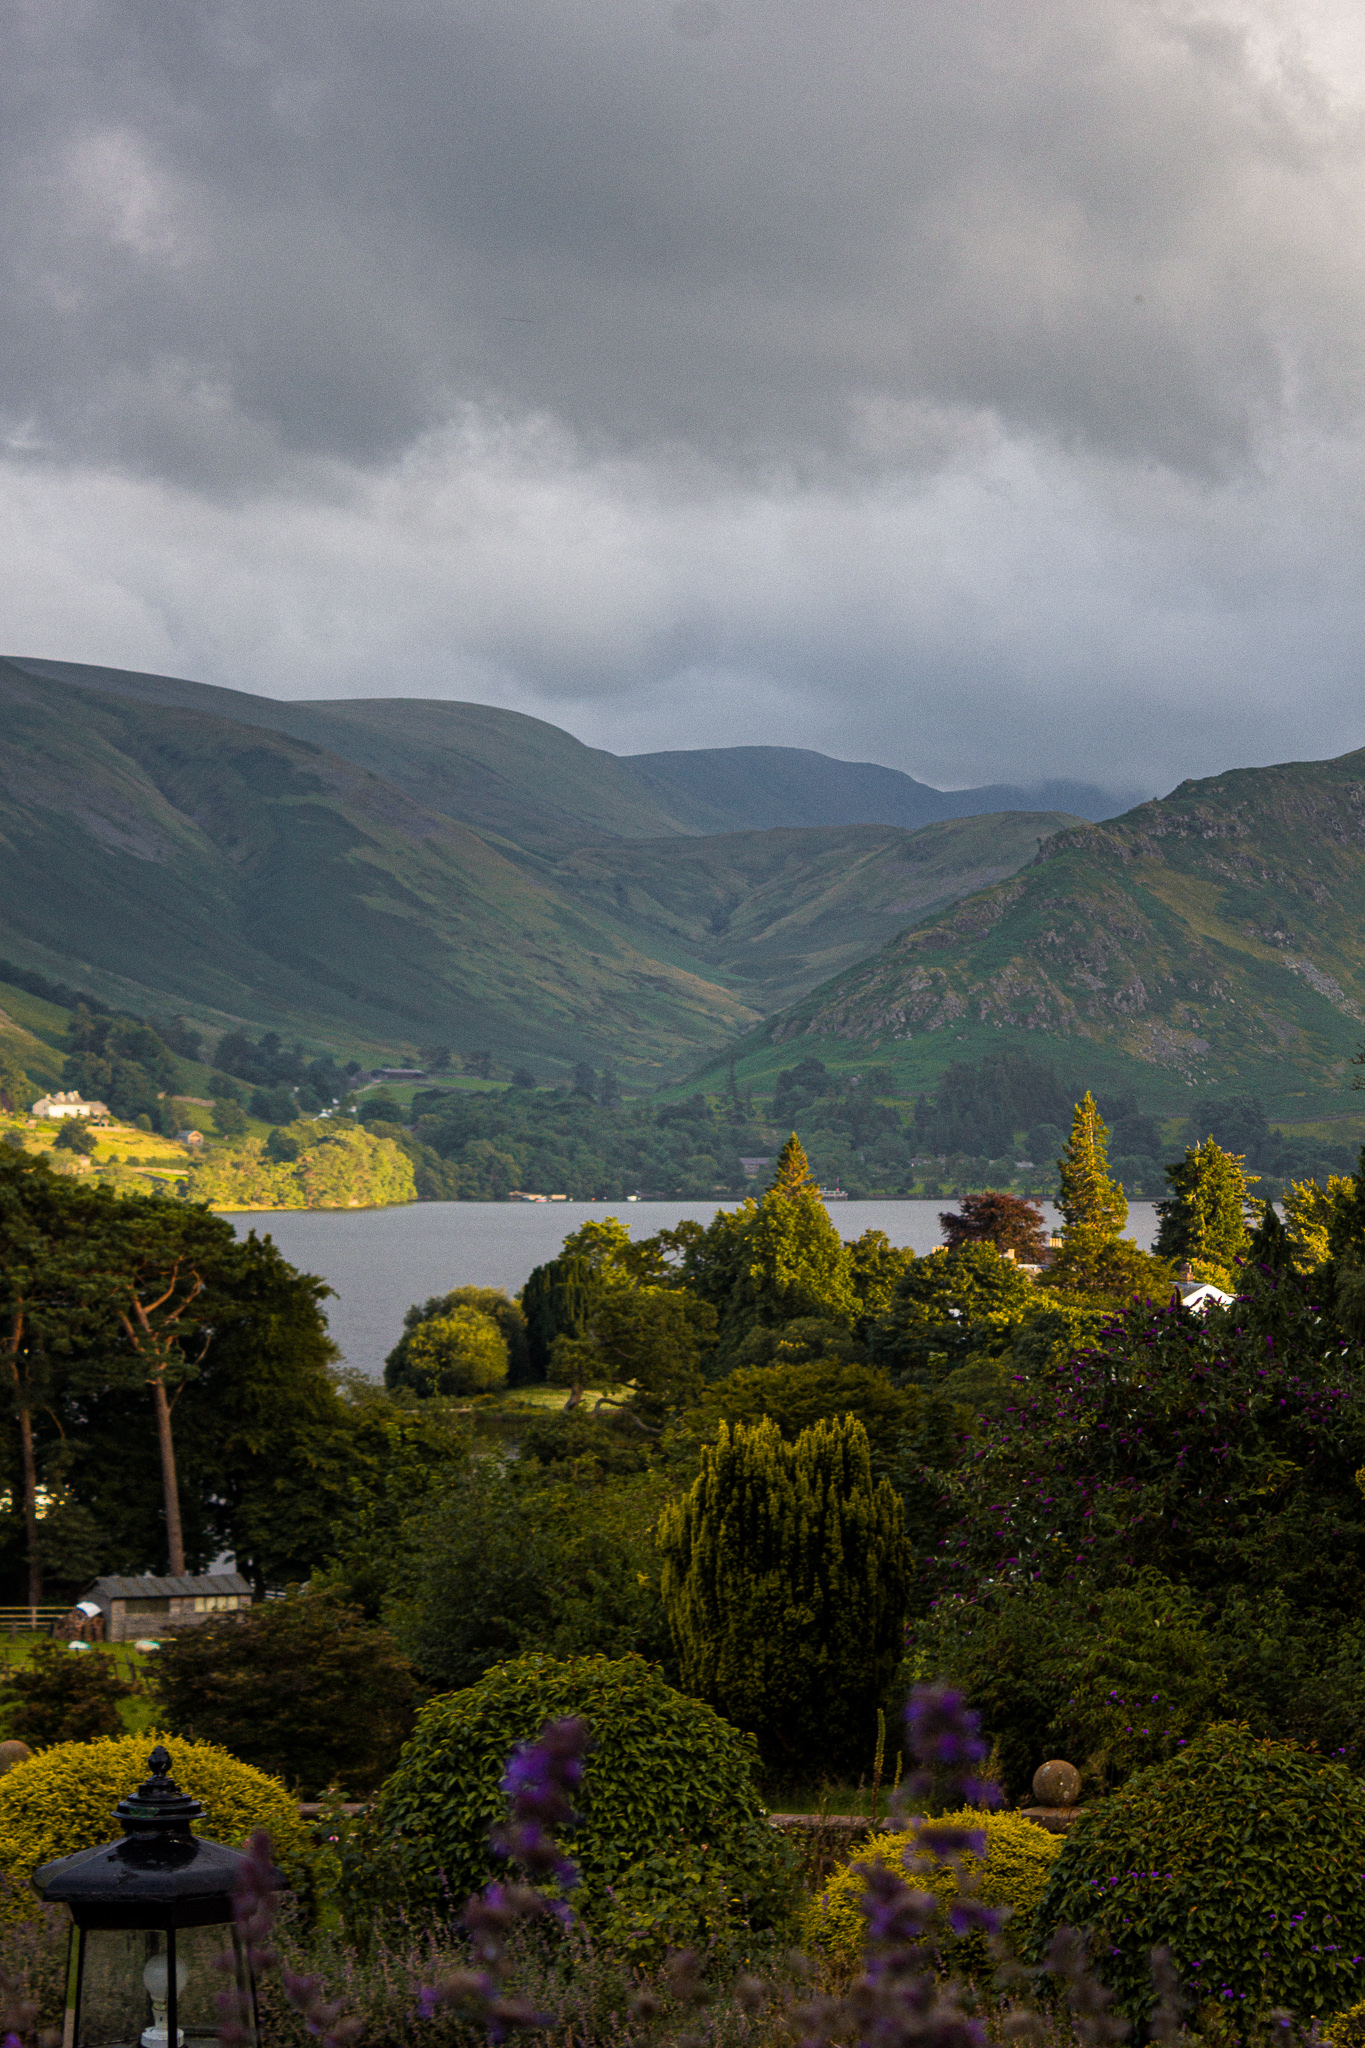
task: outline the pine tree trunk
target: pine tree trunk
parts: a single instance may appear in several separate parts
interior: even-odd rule
[[[169,1567],[171,1576],[184,1575],[186,1570],[170,1409],[163,1381],[159,1377],[152,1382],[154,1407],[156,1416],[163,1482]]]
[[[18,1423],[21,1442],[24,1507],[28,1562],[28,1599],[31,1606],[41,1605],[43,1597],[42,1568],[38,1545],[38,1523],[36,1503],[37,1482],[31,1414],[26,1407],[18,1411]]]

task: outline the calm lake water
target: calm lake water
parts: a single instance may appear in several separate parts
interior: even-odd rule
[[[403,1314],[412,1303],[461,1285],[494,1286],[517,1292],[533,1268],[557,1254],[564,1237],[587,1219],[617,1215],[637,1239],[690,1217],[706,1223],[719,1205],[712,1203],[567,1203],[549,1205],[510,1203],[421,1203],[374,1210],[238,1212],[227,1218],[242,1237],[252,1230],[271,1235],[289,1262],[326,1280],[337,1296],[326,1304],[330,1326],[348,1364],[376,1377],[401,1333]],[[853,1239],[869,1228],[884,1230],[893,1244],[925,1253],[942,1240],[937,1217],[950,1198],[933,1201],[848,1201],[831,1204],[830,1212],[844,1238]],[[1141,1246],[1149,1247],[1156,1231],[1153,1203],[1130,1205],[1128,1230]],[[1044,1214],[1052,1223],[1055,1212],[1045,1203]]]

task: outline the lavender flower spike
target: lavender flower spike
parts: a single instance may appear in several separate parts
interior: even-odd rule
[[[553,1830],[573,1823],[572,1795],[581,1787],[589,1731],[586,1721],[576,1717],[546,1724],[535,1741],[522,1746],[511,1758],[502,1782],[511,1809],[508,1821],[489,1833],[494,1851],[518,1863],[533,1883],[494,1883],[468,1902],[463,1917],[476,1967],[458,1971],[419,1992],[419,2016],[428,2020],[449,2004],[486,2028],[492,2042],[500,2043],[510,2031],[545,2028],[550,2018],[508,1989],[508,1938],[516,1924],[549,1915],[568,1922],[570,1909],[561,1901],[551,1901],[534,1888],[535,1881],[553,1880],[566,1890],[578,1882],[579,1872],[555,1839]]]
[[[572,1824],[574,1817],[572,1796],[581,1786],[588,1729],[581,1717],[547,1723],[536,1740],[521,1747],[510,1760],[501,1785],[512,1805],[508,1823],[493,1830],[490,1839],[497,1852],[518,1862],[534,1882],[553,1878],[566,1890],[578,1883],[578,1870],[554,1839],[554,1830]]]
[[[935,1772],[943,1775],[968,1805],[994,1807],[1002,1803],[999,1788],[977,1775],[977,1767],[985,1762],[989,1752],[980,1732],[980,1715],[967,1707],[964,1695],[952,1687],[937,1685],[914,1688],[906,1709],[906,1724],[909,1747],[921,1766],[905,1787],[909,1797],[924,1797],[931,1791]]]

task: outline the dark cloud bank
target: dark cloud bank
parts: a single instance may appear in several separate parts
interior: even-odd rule
[[[770,740],[885,761],[942,783],[1071,774],[1150,789],[1236,762],[1335,752],[1363,742],[1361,576],[1362,42],[1347,8],[1013,0],[469,0],[469,4],[38,4],[7,6],[9,61],[0,80],[5,256],[0,353],[6,637],[27,652],[166,668],[284,695],[410,693],[479,697],[538,712],[619,750]]]

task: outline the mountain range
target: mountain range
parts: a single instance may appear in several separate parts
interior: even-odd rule
[[[392,699],[289,704],[179,679],[29,659],[0,661],[0,951],[20,964],[152,1016],[182,1010],[211,1025],[249,1023],[297,1032],[310,1041],[397,1053],[436,1043],[562,1063],[611,1056],[642,1077],[669,1078],[925,913],[1016,868],[1067,815],[1016,811],[910,829],[853,822],[743,832],[719,799],[679,789],[542,721],[481,706]],[[837,783],[856,813],[857,787]]]
[[[895,1094],[918,1094],[951,1064],[1011,1046],[1048,1060],[1067,1084],[1131,1088],[1146,1106],[1174,1113],[1194,1092],[1257,1093],[1280,1119],[1338,1117],[1351,1108],[1350,1063],[1365,1029],[1365,755],[1226,772],[1107,817],[1105,792],[1070,784],[941,793],[894,771],[780,747],[619,756],[586,746],[547,722],[484,706],[404,699],[285,702],[170,677],[23,658],[0,662],[0,956],[152,1017],[183,1011],[203,1024],[269,1026],[323,1048],[402,1058],[439,1043],[560,1074],[576,1059],[613,1060],[638,1083],[692,1084],[736,1066],[757,1084],[809,1054],[841,1073],[872,1064]]]

